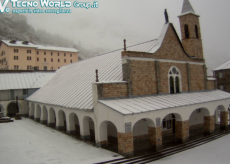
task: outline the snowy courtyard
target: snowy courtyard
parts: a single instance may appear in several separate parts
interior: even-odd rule
[[[111,160],[116,158],[120,158],[122,156],[114,157],[112,156],[117,154],[103,149],[94,147],[88,144],[71,137],[58,131],[36,122],[28,118],[22,118],[22,120],[14,120],[14,122],[8,123],[1,123],[0,126],[0,154],[1,164],[47,164],[88,164],[105,160]]]
[[[0,123],[0,139],[1,148],[0,150],[1,164],[47,164],[90,164],[103,161],[112,160],[117,158],[121,158],[123,156],[112,157],[117,154],[104,149],[93,147],[93,146],[78,140],[60,132],[27,118],[23,118],[22,120],[16,120],[10,123]],[[179,163],[194,164],[214,164],[218,163],[225,164],[229,163],[228,155],[230,148],[230,135],[221,138],[204,145],[167,157],[157,161],[151,163],[154,164],[169,164],[167,163],[175,164]]]

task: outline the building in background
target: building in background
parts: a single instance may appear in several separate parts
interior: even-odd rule
[[[71,48],[57,47],[47,46],[37,45],[30,43],[27,41],[5,40],[0,41],[0,69],[11,70],[56,70],[60,68],[61,66],[76,62],[78,61],[78,50]]]
[[[224,91],[229,92],[230,92],[230,60],[227,61],[218,67],[213,70],[214,71],[214,75],[217,79],[217,88]]]
[[[28,105],[25,99],[32,94],[41,87],[52,78],[55,73],[55,72],[21,72],[17,73],[0,73],[0,112],[4,112],[4,116],[14,116],[16,112],[20,112],[22,116],[24,116],[28,115]]]

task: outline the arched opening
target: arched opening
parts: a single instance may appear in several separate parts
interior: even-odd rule
[[[35,112],[34,120],[38,122],[40,122],[41,114],[41,109],[40,105],[37,104]]]
[[[8,105],[7,110],[7,115],[10,117],[15,117],[15,114],[18,113],[19,113],[19,107],[17,103],[13,102],[12,102]]]
[[[35,107],[33,102],[31,105],[31,107],[29,111],[29,118],[34,119],[34,113]]]
[[[53,127],[57,126],[56,125],[56,117],[55,112],[53,108],[51,108],[49,109],[49,113],[48,117],[49,115],[48,122],[48,126]]]
[[[4,114],[4,109],[2,105],[0,103],[0,114],[1,112],[3,117]]]
[[[75,134],[76,134],[77,137],[80,137],[80,126],[78,117],[75,113],[71,113],[69,116],[69,118],[70,128],[68,129],[72,130],[68,133]]]
[[[66,131],[67,130],[66,123],[66,116],[63,110],[59,110],[58,112],[58,116],[59,124],[57,128],[60,130]]]
[[[179,69],[174,66],[170,68],[168,73],[169,83],[169,90],[170,94],[176,93],[180,93],[182,89],[181,84],[181,75]]]
[[[47,124],[48,112],[46,106],[43,106],[42,110],[42,114],[40,122],[43,124]]]
[[[196,24],[195,27],[195,32],[196,38],[199,38],[198,32],[198,28]]]
[[[83,137],[93,143],[95,143],[95,133],[94,122],[92,118],[88,116],[85,116],[83,119],[83,123],[84,133],[85,137]]]
[[[154,151],[155,149],[153,143],[151,143],[150,134],[151,128],[155,127],[154,122],[150,119],[145,118],[136,122],[133,127],[133,137],[134,151],[134,155],[136,156],[146,154],[144,153],[149,153]]]
[[[169,147],[175,145],[176,142],[177,144],[176,132],[178,127],[176,126],[176,122],[182,120],[180,115],[176,113],[171,113],[167,115],[162,119],[161,127],[162,129],[162,142],[163,148]]]
[[[186,24],[184,25],[185,39],[188,39],[189,37],[189,32],[188,25]]]
[[[221,119],[221,113],[225,111],[225,107],[223,105],[219,105],[216,109],[214,114],[215,118],[215,126],[216,130],[220,130],[221,128],[221,124],[222,124],[224,120]]]
[[[209,111],[205,108],[199,108],[195,110],[191,113],[191,114],[189,118],[189,138],[191,139],[195,139],[204,135],[205,131],[205,117],[210,117]],[[207,126],[210,126],[209,122]]]
[[[109,121],[105,121],[101,123],[99,132],[100,134],[100,139],[99,137],[100,142],[100,146],[114,152],[118,152],[118,143],[117,134],[117,130],[116,126],[111,122]]]

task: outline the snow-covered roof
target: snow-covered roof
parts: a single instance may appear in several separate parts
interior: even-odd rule
[[[230,94],[219,90],[214,90],[216,91],[208,91],[198,92],[188,93],[174,94],[164,95],[150,96],[131,98],[124,99],[106,100],[97,100],[101,103],[121,113],[126,115],[127,114],[140,113],[158,110],[177,107],[198,104],[203,103],[220,100],[226,99],[230,99]]]
[[[29,42],[26,44],[22,44],[26,41],[17,41],[13,43],[13,42],[10,41],[12,40],[2,40],[2,42],[6,44],[8,46],[24,47],[35,48],[35,49],[48,50],[57,51],[72,52],[77,52],[79,51],[74,48],[59,47],[51,46],[46,46],[33,44]]]
[[[188,1],[190,0],[184,0],[181,14],[188,13],[195,13],[195,12],[190,2]]]
[[[16,41],[15,43],[11,43],[11,40],[0,40],[8,46],[11,46],[24,47],[36,48],[38,46],[36,45],[31,43],[25,44],[23,44],[23,41]]]
[[[59,47],[51,46],[47,46],[37,45],[37,48],[35,49],[48,50],[57,51],[72,52],[77,52],[79,51],[74,48]]]
[[[124,49],[121,49],[105,54],[81,61],[67,65],[62,67],[58,70],[56,75],[46,84],[40,89],[31,96],[26,99],[30,101],[43,103],[56,105],[70,108],[74,108],[87,110],[91,110],[93,107],[92,89],[92,85],[95,81],[95,70],[98,69],[99,82],[106,82],[122,81],[122,62],[121,53]],[[149,52],[153,49],[157,41],[158,40],[152,40],[140,44],[128,47],[127,48],[128,51],[132,51]]]
[[[230,60],[227,61],[213,70],[214,71],[223,70],[230,69]]]
[[[55,73],[53,72],[28,72],[26,73],[0,73],[0,90],[19,89],[40,88],[46,83],[53,77]]]

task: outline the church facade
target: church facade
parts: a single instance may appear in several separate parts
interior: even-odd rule
[[[64,66],[58,70],[57,74],[43,87],[28,98],[29,104],[29,117],[41,122],[50,126],[54,126],[58,129],[63,129],[72,134],[80,135],[82,139],[93,139],[98,147],[109,147],[116,144],[115,149],[121,154],[127,157],[133,156],[135,151],[140,151],[145,149],[158,150],[163,148],[164,143],[171,142],[184,142],[188,141],[190,137],[198,132],[208,134],[213,133],[216,128],[228,128],[228,109],[230,102],[230,94],[216,89],[215,78],[207,78],[205,61],[203,53],[201,34],[199,20],[199,15],[196,14],[188,0],[184,0],[181,15],[178,16],[180,21],[182,41],[180,40],[172,23],[168,23],[167,12],[165,14],[166,20],[159,38],[133,46],[128,47],[115,51],[82,61]],[[173,137],[173,141],[169,140]]]

